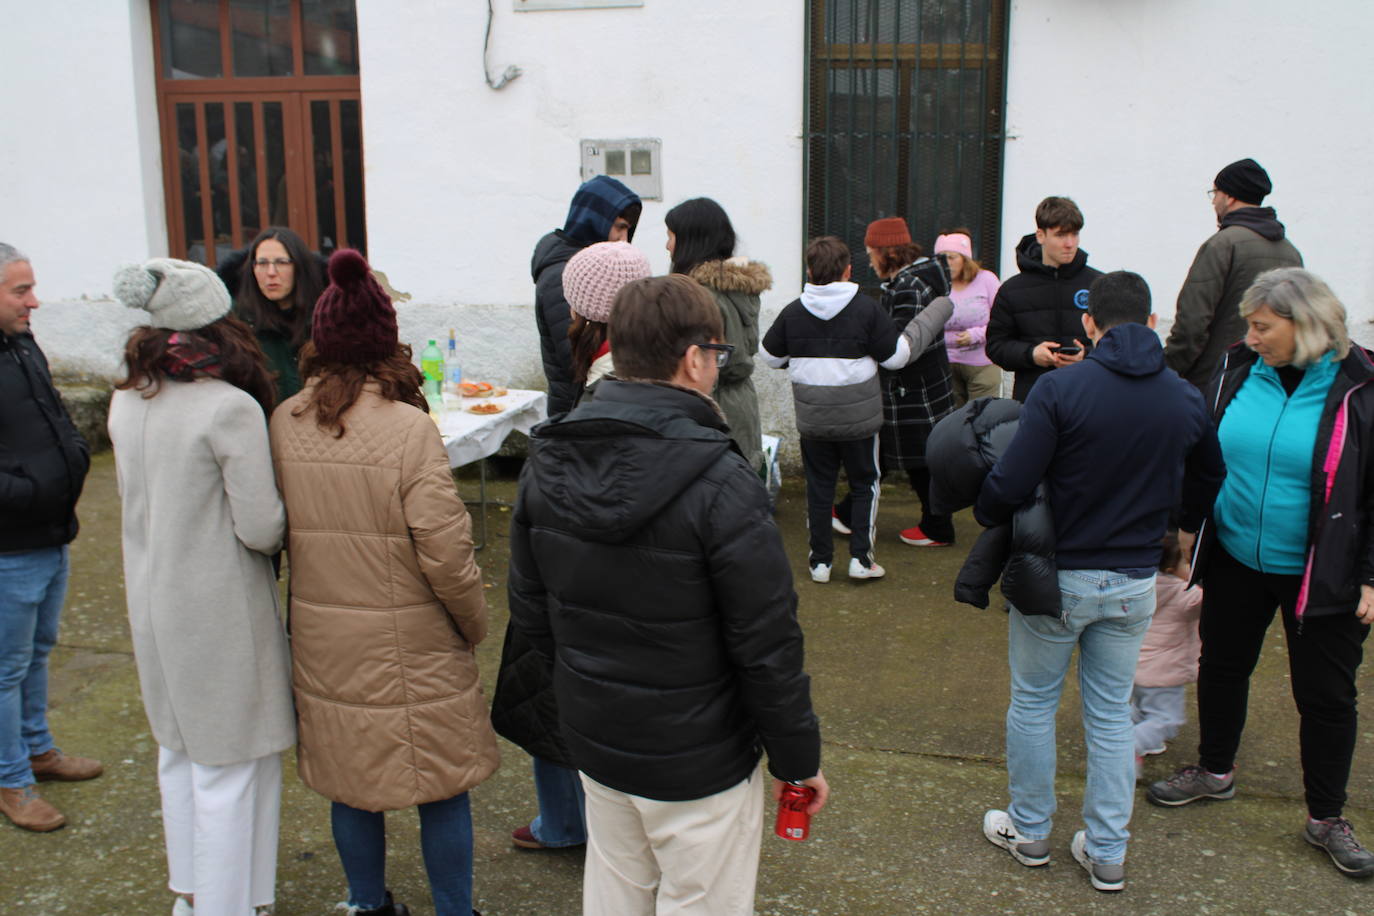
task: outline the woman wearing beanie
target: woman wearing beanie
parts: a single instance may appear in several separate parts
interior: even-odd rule
[[[880,465],[883,473],[904,469],[923,506],[919,524],[898,533],[901,540],[916,547],[948,546],[953,543],[955,534],[951,517],[930,512],[930,477],[925,458],[926,441],[934,424],[954,409],[950,364],[941,337],[902,369],[881,371],[884,422],[880,432]],[[880,303],[900,330],[936,298],[947,294],[951,286],[948,270],[939,258],[922,258],[922,247],[913,243],[904,218],[890,217],[870,222],[864,239],[871,267],[883,282]],[[836,509],[837,528],[848,534],[848,496]]]
[[[690,276],[711,291],[721,311],[725,328],[725,342],[734,348],[725,367],[721,367],[714,397],[726,416],[730,437],[736,442],[750,466],[766,477],[762,448],[762,434],[757,395],[752,378],[755,354],[759,346],[758,319],[761,293],[773,285],[767,265],[734,255],[736,236],[728,216],[718,203],[708,198],[694,198],[677,205],[664,215],[668,234],[666,247],[671,256],[672,272]]]
[[[310,335],[315,304],[325,285],[322,261],[295,232],[288,228],[274,226],[262,230],[249,246],[234,305],[235,314],[252,328],[276,376],[276,387],[279,401],[294,395],[301,387],[297,364],[300,348]]]
[[[298,768],[303,782],[330,800],[333,833],[349,886],[348,913],[393,916],[409,910],[392,899],[385,882],[385,812],[418,805],[423,855],[437,915],[468,916],[472,911],[472,825],[467,791],[495,772],[499,755],[478,678],[474,647],[486,635],[487,617],[480,572],[474,562],[469,516],[456,493],[439,432],[428,416],[420,373],[398,339],[395,309],[358,251],[336,251],[329,263],[330,284],[316,305],[312,338],[302,349],[303,390],[276,409],[269,427],[275,465],[289,520],[293,678],[299,727]]]
[[[533,759],[533,772],[539,811],[530,823],[513,830],[512,839],[516,848],[537,850],[578,846],[586,843],[584,790],[577,770],[572,768],[560,733],[552,682],[546,665],[516,627],[507,628],[491,715],[497,732],[528,752]],[[581,392],[578,403],[591,399],[598,381],[612,372],[607,326],[616,294],[626,283],[652,275],[646,257],[628,242],[602,242],[582,249],[568,261],[562,276],[563,291],[573,313],[570,333],[573,377]]]
[[[179,895],[173,913],[201,916],[246,916],[274,904],[282,751],[295,742],[287,644],[280,618],[271,556],[281,548],[286,516],[273,479],[266,420],[274,402],[271,376],[250,328],[230,315],[231,297],[213,271],[201,265],[166,258],[119,270],[114,279],[115,296],[127,306],[148,311],[149,321],[131,332],[125,350],[126,377],[116,385],[108,418],[122,503],[124,571],[131,631],[144,705],[159,750],[158,773],[171,890]]]
[[[936,239],[934,254],[945,256],[951,279],[950,297],[955,304],[954,313],[945,326],[945,345],[950,367],[956,408],[980,397],[999,397],[1001,389],[1002,369],[991,362],[984,350],[991,305],[1000,286],[1000,280],[993,272],[985,269],[974,259],[970,230],[961,227],[947,231]]]

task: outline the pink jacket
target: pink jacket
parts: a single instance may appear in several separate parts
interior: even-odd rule
[[[1137,687],[1173,687],[1196,681],[1201,647],[1199,625],[1203,592],[1200,587],[1185,591],[1186,581],[1161,571],[1156,580],[1156,611],[1141,648],[1135,681]]]

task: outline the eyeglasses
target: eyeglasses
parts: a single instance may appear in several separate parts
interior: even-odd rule
[[[258,259],[253,262],[254,269],[264,271],[270,268],[275,268],[278,272],[283,271],[293,265],[293,261],[289,259],[281,258],[275,259]]]
[[[1215,188],[1210,188],[1206,193],[1209,200],[1213,200],[1218,193],[1221,193],[1219,189]]]
[[[707,350],[716,351],[716,362],[717,368],[723,368],[728,362],[735,348],[733,345],[726,344],[706,343],[702,343],[697,345],[700,349]]]

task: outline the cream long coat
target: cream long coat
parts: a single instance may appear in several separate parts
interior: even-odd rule
[[[202,379],[192,382],[165,381],[152,399],[129,389],[114,392],[108,420],[122,502],[125,585],[135,655],[145,707],[154,738],[161,746],[186,753],[195,763],[218,766],[247,761],[285,750],[296,741],[288,653],[270,555],[280,548],[285,530],[285,513],[274,482],[264,412],[247,393],[222,380]]]
[[[475,565],[469,517],[456,492],[439,432],[426,413],[406,404],[385,400],[371,382],[344,416],[345,433],[340,439],[318,426],[311,408],[294,417],[315,391],[313,383],[277,408],[269,425],[273,455],[289,521],[293,671],[299,730],[299,771],[305,783],[328,798],[368,811],[392,810],[452,797],[482,782],[498,766],[498,753],[472,647],[486,635],[487,617],[480,571]]]

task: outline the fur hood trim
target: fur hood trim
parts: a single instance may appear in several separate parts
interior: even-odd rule
[[[689,276],[708,288],[725,292],[737,291],[752,295],[758,295],[772,287],[771,273],[765,264],[742,257],[733,257],[726,260],[714,260],[701,263],[689,272]]]

